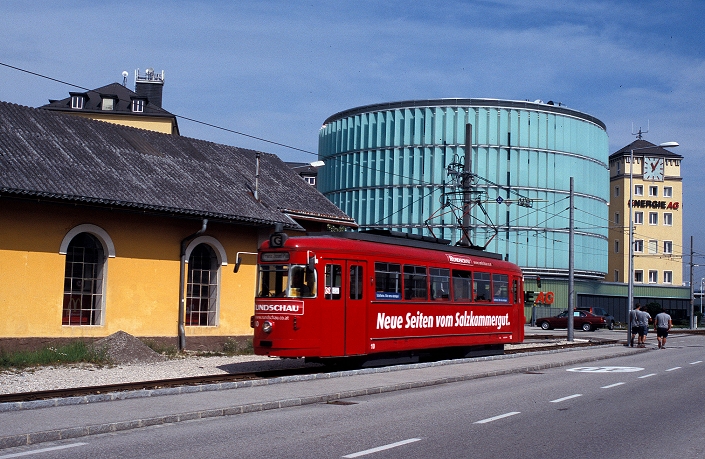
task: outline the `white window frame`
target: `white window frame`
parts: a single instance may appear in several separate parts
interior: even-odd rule
[[[673,214],[671,213],[664,213],[663,218],[663,225],[666,226],[672,226],[673,224]]]
[[[658,186],[654,186],[652,185],[650,186],[649,187],[649,196],[656,197],[658,196]]]
[[[673,188],[669,186],[664,186],[663,191],[663,196],[666,197],[672,197],[673,193]]]
[[[648,253],[651,254],[657,254],[658,252],[658,241],[656,240],[649,240],[648,245]]]
[[[145,100],[141,99],[133,99],[132,101],[131,108],[132,112],[137,113],[143,113],[145,105],[146,105]]]
[[[649,225],[655,226],[653,225],[658,225],[658,212],[649,212]]]
[[[643,187],[643,185],[635,185],[634,188],[634,195],[637,196],[643,196],[644,192]]]
[[[634,213],[634,224],[643,224],[643,211],[638,211]]]
[[[673,244],[672,241],[663,241],[663,253],[666,254],[670,254],[674,253],[672,251]]]
[[[108,111],[113,111],[115,108],[115,99],[114,99],[110,97],[103,97],[101,101],[101,110]]]
[[[648,283],[650,284],[654,284],[658,283],[658,271],[656,270],[649,270],[648,273]]]
[[[634,252],[637,253],[643,253],[644,249],[644,241],[640,239],[638,240],[634,240]]]
[[[85,96],[81,95],[75,95],[71,96],[71,108],[74,109],[83,109],[85,104]]]
[[[663,274],[663,283],[666,284],[672,284],[673,282],[673,272],[671,271],[664,271]]]
[[[639,283],[643,283],[643,278],[644,280],[643,274],[643,270],[635,270],[634,273],[634,282]]]

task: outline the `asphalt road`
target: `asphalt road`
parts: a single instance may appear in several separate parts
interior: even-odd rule
[[[282,458],[427,458],[432,457],[475,458],[591,458],[668,457],[693,458],[705,456],[705,390],[705,336],[685,336],[669,339],[668,348],[585,364],[352,398],[336,404],[319,404],[179,423],[1,451],[0,459],[8,457],[73,458],[166,458],[173,459],[253,457]]]

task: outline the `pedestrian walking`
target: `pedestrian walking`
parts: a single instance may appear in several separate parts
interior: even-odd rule
[[[651,320],[651,315],[647,311],[639,309],[637,312],[637,317],[639,325],[638,338],[638,347],[645,348],[645,343],[648,332],[648,327]]]
[[[668,333],[672,327],[672,320],[671,316],[662,309],[656,316],[654,319],[654,326],[656,330],[658,345],[658,349],[665,349],[666,342],[668,335]]]
[[[641,306],[638,302],[630,312],[629,317],[629,324],[631,331],[631,336],[629,346],[632,347],[634,346],[634,340],[638,334],[639,328],[638,312]]]

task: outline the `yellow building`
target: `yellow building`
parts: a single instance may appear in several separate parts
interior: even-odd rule
[[[179,134],[176,116],[170,113],[162,108],[162,100],[164,80],[164,72],[156,73],[151,69],[147,69],[144,75],[140,74],[139,69],[135,71],[135,92],[126,87],[127,72],[123,72],[123,84],[113,83],[96,89],[83,92],[70,92],[68,98],[57,100],[50,100],[50,103],[39,108],[107,122],[169,134]]]
[[[121,330],[135,336],[187,347],[216,349],[229,339],[244,340],[251,338],[250,317],[253,313],[256,260],[252,255],[278,224],[289,232],[320,231],[328,224],[356,226],[348,217],[274,155],[81,118],[0,102],[0,318],[0,348],[7,349],[35,347],[73,338],[97,339]],[[244,261],[237,274],[233,273],[233,265],[239,253]]]
[[[628,283],[629,260],[630,178],[632,185],[632,220],[634,224],[634,288],[641,286],[682,286],[682,232],[683,220],[682,216],[683,198],[680,168],[683,157],[644,140],[640,136],[637,140],[609,156],[610,178],[610,228],[609,235],[610,245],[609,266],[606,281]],[[633,150],[634,164],[629,163]]]

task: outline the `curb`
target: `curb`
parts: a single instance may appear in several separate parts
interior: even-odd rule
[[[611,355],[576,358],[554,363],[540,364],[504,370],[490,371],[474,374],[440,378],[431,380],[404,383],[304,397],[299,397],[266,402],[239,405],[223,408],[203,410],[133,420],[74,427],[0,437],[0,450],[13,447],[26,446],[44,442],[62,440],[180,422],[191,420],[234,415],[328,402],[349,398],[478,379],[487,377],[536,371],[623,356],[644,351],[631,348]],[[188,393],[210,390],[222,390],[236,388],[230,386],[247,387],[317,379],[327,379],[364,374],[379,373],[434,366],[519,357],[523,354],[513,354],[500,356],[486,357],[368,369],[343,371],[324,375],[310,375],[275,378],[271,380],[238,382],[153,390],[137,391],[147,393],[140,396],[166,395]],[[90,403],[93,396],[46,400],[54,403],[46,406],[63,406]],[[117,393],[94,397],[99,398],[113,396],[110,400],[116,400],[141,397],[124,396],[119,398]],[[541,351],[532,354],[547,354],[572,351],[581,349],[563,349],[559,350]],[[35,406],[36,402],[14,402],[5,404],[24,404],[39,408],[44,406]],[[66,403],[58,403],[57,400],[66,400]],[[28,407],[19,409],[33,409]],[[213,388],[207,386],[218,386]]]

